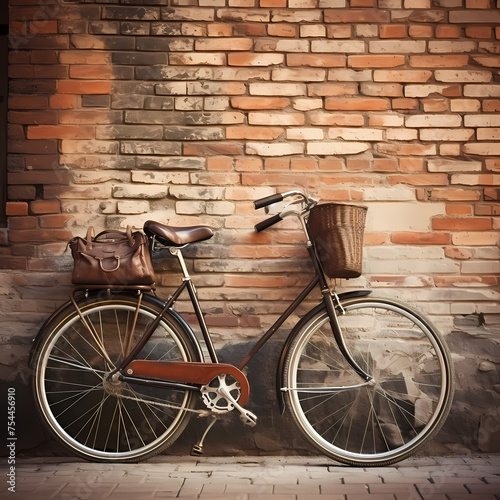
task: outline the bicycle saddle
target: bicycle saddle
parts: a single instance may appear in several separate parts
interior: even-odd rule
[[[213,236],[213,232],[209,227],[205,226],[177,227],[168,226],[155,221],[150,220],[145,222],[144,227],[144,232],[149,236],[154,236],[161,243],[166,246],[177,246],[179,247],[191,243],[206,240]]]

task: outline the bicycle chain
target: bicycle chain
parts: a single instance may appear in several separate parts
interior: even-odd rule
[[[142,399],[137,397],[127,396],[121,393],[118,396],[124,399],[141,402],[148,404],[153,404],[159,406],[173,409],[178,410],[182,410],[187,411],[198,414],[200,417],[204,417],[208,416],[213,412],[206,410],[199,410],[191,408],[184,407],[182,406],[178,406],[164,402]]]

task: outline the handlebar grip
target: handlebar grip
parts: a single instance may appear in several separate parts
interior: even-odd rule
[[[257,209],[265,207],[274,203],[275,203],[279,202],[283,200],[283,195],[281,194],[274,194],[254,201],[254,205],[255,209]]]
[[[255,225],[255,230],[256,232],[260,232],[273,225],[281,221],[282,219],[281,215],[277,214]]]

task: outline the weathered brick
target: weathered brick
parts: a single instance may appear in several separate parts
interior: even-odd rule
[[[362,110],[366,111],[385,110],[389,109],[389,101],[385,99],[379,98],[343,97],[345,98],[330,97],[325,98],[325,109],[330,110],[356,110],[360,111]]]
[[[429,41],[428,45],[428,49],[431,54],[450,53],[464,53],[471,52],[475,51],[477,47],[477,43],[473,41]]]
[[[238,109],[282,109],[288,106],[291,102],[289,98],[277,97],[235,97],[231,99],[231,107]]]
[[[307,93],[306,85],[294,83],[249,83],[249,91],[250,95],[270,96],[274,96],[278,95],[283,96],[297,96],[306,95]]]
[[[223,53],[174,53],[169,55],[169,63],[172,65],[177,65],[181,66],[186,65],[198,65],[221,66],[226,63],[226,55]]]
[[[404,65],[405,61],[405,56],[399,55],[365,55],[361,56],[349,56],[348,59],[347,65],[353,68],[393,68]]]
[[[299,66],[322,67],[344,67],[347,59],[345,55],[329,54],[287,54],[286,61],[288,66]]]
[[[326,53],[340,53],[344,54],[361,53],[365,53],[365,42],[361,41],[354,41],[320,40],[313,40],[311,43],[311,52]]]
[[[284,54],[274,53],[232,53],[228,55],[228,65],[233,66],[265,66],[278,65],[283,63],[285,58]]]
[[[432,75],[431,71],[403,70],[375,70],[373,76],[374,81],[379,82],[426,82],[430,79]]]
[[[483,23],[490,24],[496,24],[500,23],[500,12],[493,9],[488,11],[484,10],[474,10],[469,9],[465,10],[456,10],[450,12],[449,19],[451,23],[456,23],[463,24],[468,23],[479,24]]]
[[[362,128],[357,129],[355,128],[328,128],[328,137],[331,139],[336,139],[340,138],[349,141],[383,141],[383,131],[378,129]]]
[[[313,111],[309,116],[312,125],[318,125],[343,126],[364,126],[364,119],[363,115],[359,114],[349,114],[331,113],[327,113],[323,111]]]
[[[386,23],[390,21],[390,14],[387,10],[371,9],[352,9],[346,10],[326,9],[324,13],[325,21],[329,23]]]
[[[422,53],[426,51],[426,41],[401,41],[381,40],[379,41],[370,41],[368,45],[369,45],[369,52],[375,54],[384,53],[397,54]]]
[[[432,94],[436,93],[451,97],[460,96],[462,91],[461,87],[456,85],[432,84],[419,85],[415,84],[410,84],[405,86],[404,92],[406,97],[427,97]]]
[[[332,96],[355,95],[358,93],[358,87],[357,83],[353,82],[349,82],[345,83],[313,83],[308,86],[308,95],[312,97],[323,96]]]
[[[500,144],[497,142],[489,143],[468,143],[463,146],[464,153],[471,154],[486,156],[496,156],[500,155]]]
[[[257,126],[242,126],[238,127],[226,127],[226,139],[231,139],[263,140],[274,140],[280,137],[284,133],[284,128],[264,126],[261,127]]]
[[[419,136],[421,141],[453,141],[464,142],[473,138],[475,130],[471,129],[448,129],[430,128],[428,129],[424,129],[419,132]]]
[[[319,143],[311,142],[307,144],[307,153],[317,155],[334,155],[357,154],[367,150],[371,147],[368,143],[350,142],[321,142]]]

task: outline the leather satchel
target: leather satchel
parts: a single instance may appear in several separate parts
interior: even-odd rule
[[[69,243],[74,261],[74,267],[72,277],[72,284],[105,285],[150,285],[154,283],[155,279],[148,239],[144,234],[138,231],[134,232],[128,225],[126,233],[118,231],[104,231],[94,236],[94,227],[89,227],[85,239],[78,237],[73,238]]]

